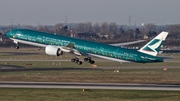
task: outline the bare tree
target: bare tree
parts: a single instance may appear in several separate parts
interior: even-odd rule
[[[36,30],[46,32],[51,32],[48,28],[47,26],[41,26]]]
[[[89,22],[85,23],[85,32],[91,33],[93,30],[92,22]]]
[[[102,22],[101,25],[101,34],[106,35],[104,34],[108,34],[109,29],[108,24],[107,22]]]
[[[77,33],[80,33],[85,32],[85,23],[79,23],[75,29]]]
[[[112,34],[116,34],[117,30],[117,24],[115,22],[111,22],[109,25],[109,32]]]
[[[154,31],[154,30],[156,26],[154,25],[156,24],[150,23],[145,26],[145,31],[147,35],[150,31]]]
[[[66,36],[70,36],[70,31],[68,31],[64,30],[64,28],[63,24],[59,23],[55,25],[54,29],[54,33],[59,34]]]
[[[95,23],[93,27],[94,27],[94,32],[96,33],[100,33],[101,29],[101,27],[99,23]]]
[[[169,38],[177,39],[180,39],[180,24],[176,24],[174,25],[170,25],[168,26],[169,36],[168,34]]]

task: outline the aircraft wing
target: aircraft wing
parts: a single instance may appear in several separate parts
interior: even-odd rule
[[[80,52],[76,49],[75,50],[74,43],[70,43],[65,47],[59,47],[63,52],[72,53],[76,55],[81,56],[83,54]]]
[[[146,41],[147,40],[137,40],[139,41],[135,41],[122,43],[109,44],[109,45],[116,46],[125,46],[138,43]]]

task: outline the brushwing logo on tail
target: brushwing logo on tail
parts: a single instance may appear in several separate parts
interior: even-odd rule
[[[161,32],[160,34],[153,39],[139,50],[138,51],[149,55],[156,56],[160,49],[168,34],[168,32]]]
[[[143,48],[143,51],[152,52],[158,52],[159,51],[163,41],[161,38],[161,40],[157,39],[154,39],[150,44]]]

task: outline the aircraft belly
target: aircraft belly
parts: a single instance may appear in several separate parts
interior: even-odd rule
[[[11,40],[15,40],[13,41],[17,42],[30,45],[42,47],[46,47],[47,45],[37,43],[28,41],[20,40],[11,38]]]
[[[128,61],[114,58],[104,56],[90,53],[87,53],[87,55],[96,57],[109,60],[119,62],[130,62],[132,61]]]

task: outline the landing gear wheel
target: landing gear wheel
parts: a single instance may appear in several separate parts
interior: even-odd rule
[[[75,62],[76,59],[72,58],[74,59],[71,59],[71,62]]]
[[[88,58],[84,58],[84,61],[87,62],[88,60]]]
[[[16,49],[19,49],[19,46],[16,46]]]
[[[90,64],[94,64],[95,62],[93,59],[92,61],[90,56],[89,58],[84,58],[84,61],[90,63]]]
[[[78,63],[76,64],[81,65],[82,63],[82,61],[78,61]]]
[[[78,65],[79,60],[77,59],[76,58],[75,63],[77,63]]]
[[[71,62],[73,62],[79,65],[83,64],[82,63],[82,61],[79,61],[79,58],[75,58],[71,59]]]
[[[90,64],[94,64],[96,62],[94,60],[90,60],[89,62]]]

